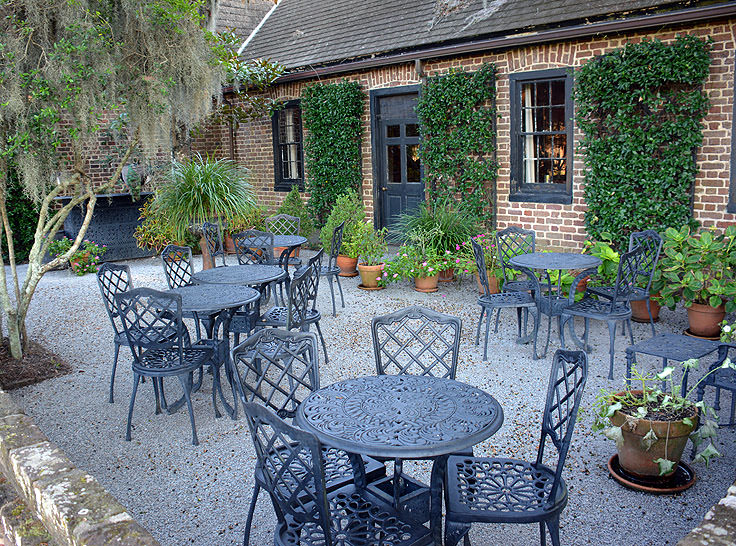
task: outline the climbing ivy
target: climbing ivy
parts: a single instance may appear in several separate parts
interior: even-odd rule
[[[429,190],[430,199],[434,200],[449,197],[459,201],[478,217],[489,214],[492,208],[491,197],[486,187],[494,187],[497,174],[495,122],[496,115],[495,100],[495,65],[485,64],[477,71],[472,73],[452,69],[448,74],[429,78],[422,87],[417,108],[421,131],[420,155],[424,170],[424,178]]]
[[[305,164],[308,176],[307,189],[311,194],[308,205],[317,222],[322,225],[339,195],[343,194],[349,189],[359,190],[362,179],[361,160],[362,120],[366,95],[357,82],[343,81],[335,84],[317,84],[306,88],[302,95],[301,105],[304,125],[307,130],[304,146],[305,156]]]
[[[605,232],[612,234],[619,248],[625,248],[631,231],[654,229],[661,232],[668,227],[679,227],[691,219],[691,193],[697,171],[693,153],[703,140],[701,122],[708,109],[708,98],[702,87],[709,72],[711,41],[688,35],[679,37],[669,45],[657,40],[645,40],[636,44],[629,44],[608,54],[590,59],[577,71],[574,95],[577,107],[577,121],[584,135],[579,144],[585,163],[585,197],[588,207],[584,217],[590,238],[597,239]]]

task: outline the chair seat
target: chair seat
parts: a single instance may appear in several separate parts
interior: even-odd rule
[[[288,309],[285,307],[273,307],[262,315],[258,322],[258,326],[286,326],[288,313]],[[319,311],[314,309],[310,309],[307,311],[306,322],[316,322],[322,317]]]
[[[605,298],[610,301],[614,296],[615,288],[611,286],[588,286],[588,292]],[[637,287],[633,287],[632,292],[625,298],[619,298],[620,301],[637,301],[646,300],[650,294],[643,288]]]
[[[537,521],[545,515],[562,510],[567,502],[567,491],[564,481],[561,481],[553,500],[549,498],[554,481],[554,472],[544,465],[536,466],[528,462],[516,459],[464,457],[450,456],[447,462],[448,513],[452,519],[460,521],[473,521],[521,523]]]
[[[625,318],[631,316],[631,308],[623,303],[616,303],[611,310],[611,300],[600,300],[589,297],[586,297],[581,300],[574,303],[568,306],[563,310],[564,314],[594,318],[599,318],[603,319],[620,317]]]
[[[504,292],[500,293],[480,296],[477,301],[479,305],[491,305],[495,307],[517,307],[526,305],[529,306],[534,306],[536,305],[534,300],[530,294],[526,292]]]
[[[150,349],[143,352],[140,359],[140,363],[133,362],[133,370],[138,373],[144,374],[173,374],[180,372],[193,371],[209,363],[213,360],[215,353],[214,347],[189,347],[182,349],[182,362],[179,361],[179,348],[157,349]]]
[[[379,500],[363,490],[356,489],[352,484],[328,493],[328,505],[332,536],[332,546],[355,546],[373,544],[380,544],[384,546],[420,546],[432,544],[430,530],[423,525],[402,520],[401,514],[390,505]],[[285,523],[277,527],[275,534],[275,545],[325,545],[325,539],[322,529],[315,522],[297,522],[292,515],[287,515]]]

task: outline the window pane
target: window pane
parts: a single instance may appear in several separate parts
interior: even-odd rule
[[[554,135],[554,158],[565,158],[567,153],[566,148],[566,135]]]
[[[387,167],[388,182],[395,183],[401,183],[401,146],[397,145],[389,145],[387,148],[387,158],[388,162]]]
[[[534,113],[535,121],[534,131],[539,132],[550,131],[550,113],[549,108],[543,107],[541,108],[537,108]]]
[[[545,81],[546,82],[538,82],[536,85],[536,89],[535,106],[548,106],[550,103],[550,95],[549,82]]]
[[[400,137],[400,125],[391,125],[387,126],[387,135],[385,135],[389,138],[396,138]]]
[[[418,124],[407,124],[406,127],[406,136],[409,137],[418,137],[419,135],[419,131]]]
[[[564,107],[555,107],[551,109],[551,131],[565,131],[565,111]]]
[[[418,145],[409,145],[405,147],[406,151],[407,181],[408,182],[420,182],[420,163],[418,151]]]
[[[547,136],[535,135],[535,139],[537,144],[536,148],[537,152],[537,157],[542,158],[551,158],[553,149],[552,136]]]
[[[551,105],[565,105],[565,84],[564,80],[556,80],[551,82]]]

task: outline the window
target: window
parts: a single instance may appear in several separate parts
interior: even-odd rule
[[[298,101],[291,101],[286,103],[285,107],[274,114],[272,118],[272,123],[274,150],[274,164],[275,181],[274,190],[279,191],[290,191],[293,185],[298,185],[300,192],[304,189],[302,142],[301,109]]]
[[[511,115],[511,201],[525,201],[570,204],[572,199],[571,191],[573,146],[572,129],[573,106],[571,97],[572,85],[572,73],[564,68],[510,75]]]

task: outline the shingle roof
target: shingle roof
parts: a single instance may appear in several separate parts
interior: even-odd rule
[[[337,63],[345,60],[416,48],[433,44],[459,42],[474,38],[518,32],[535,27],[545,27],[600,18],[672,4],[682,6],[684,2],[643,0],[595,0],[584,2],[569,0],[333,0],[281,0],[276,8],[243,51],[244,56],[250,58],[268,58],[284,65],[289,69]],[[454,6],[441,13],[437,6]]]

